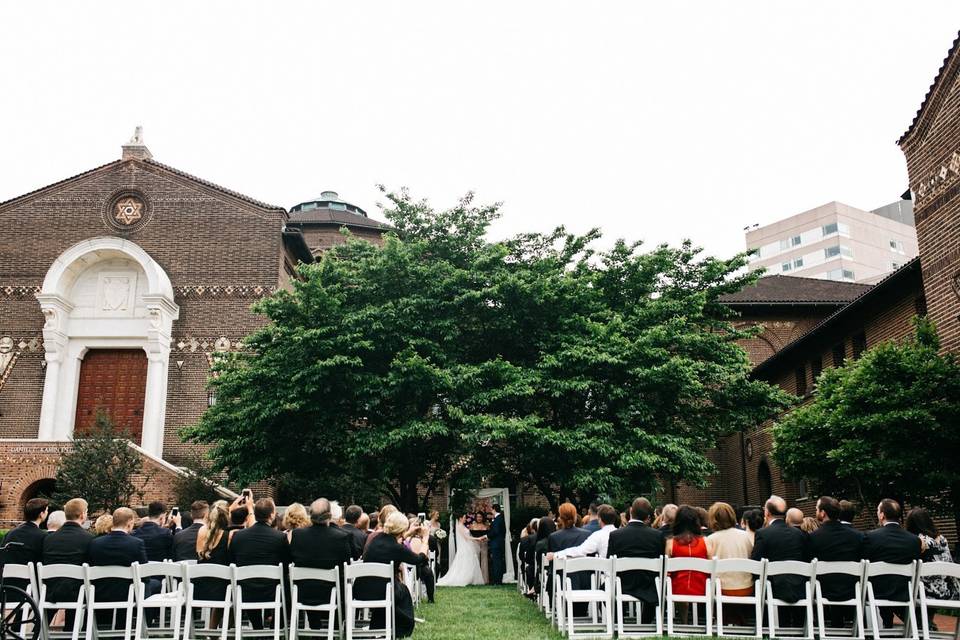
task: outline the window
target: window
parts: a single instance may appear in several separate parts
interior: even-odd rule
[[[824,249],[825,257],[826,259],[830,259],[836,257],[840,255],[840,245],[835,245],[833,246],[827,247]]]
[[[819,377],[822,371],[822,359],[819,355],[811,360],[811,374],[814,386],[816,383],[818,377]]]
[[[858,359],[863,352],[867,349],[867,345],[865,332],[861,331],[853,336],[852,340],[853,358]]]
[[[855,281],[855,274],[852,270],[844,269],[833,269],[833,270],[826,272],[822,275],[823,278],[834,281]]]
[[[804,262],[802,257],[799,257],[794,259],[793,266],[795,268],[799,268],[803,267]]]
[[[822,232],[824,236],[839,232],[838,223],[830,223],[822,227]]]
[[[855,273],[851,270],[843,269],[842,272],[842,277],[844,280],[853,281],[855,280]]]
[[[896,262],[891,262],[891,268],[894,270],[896,270],[900,268],[900,263]]]
[[[845,347],[844,343],[839,343],[832,348],[832,360],[834,368],[838,368],[842,366],[844,362],[845,356]]]
[[[927,315],[927,309],[925,297],[921,295],[914,300],[914,305],[915,313],[920,316],[924,316]]]
[[[844,245],[840,245],[839,247],[841,255],[848,258],[853,258],[853,254],[852,249]]]
[[[791,238],[791,245],[794,246],[799,246],[801,243],[801,237],[800,235],[796,235]]]
[[[346,211],[347,207],[345,203],[337,202],[329,202],[327,206],[332,210],[339,210]]]
[[[795,371],[796,391],[796,395],[801,396],[806,395],[807,391],[806,366],[801,364]]]
[[[790,271],[792,267],[790,262],[783,262],[781,266],[782,271],[785,272]]]
[[[838,224],[839,234],[845,237],[849,237],[850,233],[849,225],[844,223],[840,222]]]
[[[889,242],[890,249],[898,253],[905,253],[904,248],[902,241],[894,239],[891,239]]]

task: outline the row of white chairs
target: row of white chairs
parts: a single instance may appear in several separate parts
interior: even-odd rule
[[[936,608],[960,613],[960,600],[931,600],[923,589],[923,577],[944,576],[960,579],[960,564],[918,561],[905,565],[880,562],[760,561],[737,559],[661,558],[571,558],[542,563],[539,576],[541,587],[538,604],[548,619],[569,638],[655,637],[665,635],[675,637],[689,636],[792,637],[826,640],[865,640],[868,630],[874,640],[889,637],[925,638],[955,638],[955,634],[932,630],[930,617]],[[658,597],[650,623],[641,623],[643,607],[650,606],[623,592],[622,575],[633,570],[652,573]],[[696,571],[705,574],[705,592],[700,595],[674,594],[669,576],[675,571]],[[903,601],[877,598],[872,580],[884,576],[898,576],[907,582],[910,597]],[[789,575],[803,578],[803,597],[794,603],[775,598],[771,579]],[[836,601],[824,597],[820,577],[846,575],[854,585],[853,598]],[[723,594],[725,575],[749,573],[754,577],[752,595],[731,596]],[[724,605],[752,609],[753,625],[729,625],[724,619]],[[850,610],[852,625],[844,628],[829,627],[826,607]],[[905,611],[904,626],[884,629],[880,609],[889,607]],[[785,607],[803,611],[803,627],[793,627],[780,624],[780,610]],[[585,573],[590,577],[590,588],[573,590],[572,575]],[[677,620],[677,610],[692,610],[693,624]],[[587,616],[574,617],[574,606],[580,602],[589,607]],[[553,587],[550,594],[545,586],[551,579]],[[915,620],[919,608],[920,624]]]
[[[115,637],[125,640],[155,638],[193,640],[200,637],[227,640],[232,630],[235,638],[268,637],[278,640],[283,636],[296,640],[301,637],[394,639],[395,635],[394,582],[394,565],[356,561],[330,570],[278,565],[230,566],[187,561],[135,563],[128,567],[55,564],[8,564],[3,567],[4,579],[26,581],[25,592],[38,603],[43,640],[92,640]],[[97,582],[104,579],[119,579],[129,582],[126,598],[120,601],[105,601],[97,595]],[[356,582],[360,578],[383,579],[385,586],[383,599],[361,600],[353,594]],[[329,601],[309,606],[301,602],[300,588],[307,581],[331,586]],[[244,584],[252,580],[276,582],[273,598],[267,601],[254,601],[244,595]],[[59,601],[52,598],[51,581],[73,580],[79,587],[75,600]],[[244,628],[242,618],[252,612],[273,612],[273,621],[268,629]],[[196,589],[198,580],[214,581],[223,587],[223,598],[201,599],[204,594]],[[72,611],[72,625],[55,628],[49,622],[58,611]],[[369,623],[371,610],[384,609],[385,626],[373,629]],[[320,628],[312,628],[307,620],[310,613],[325,613],[325,624]],[[112,619],[111,629],[99,629],[95,612],[106,612]],[[412,588],[420,592],[413,568],[403,565],[403,571]],[[159,581],[161,591],[147,596],[147,580]],[[148,610],[158,610],[156,624],[148,623]],[[219,612],[219,629],[212,628],[213,612]],[[288,609],[284,584],[286,578],[291,600]],[[343,594],[341,598],[341,574],[343,578]]]

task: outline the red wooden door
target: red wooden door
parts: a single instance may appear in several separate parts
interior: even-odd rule
[[[94,349],[87,352],[81,364],[75,424],[75,433],[83,433],[93,425],[98,410],[104,410],[116,427],[128,430],[132,440],[139,444],[141,440],[147,369],[147,360],[145,352],[139,349]]]

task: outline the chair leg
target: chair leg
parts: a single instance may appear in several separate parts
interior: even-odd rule
[[[871,617],[871,622],[873,635],[875,640],[880,640],[881,634],[881,622],[879,614],[879,609],[875,605],[872,600],[869,602]]]
[[[919,607],[920,607],[922,634],[923,640],[930,640],[929,625],[929,614],[926,605],[926,599],[922,589],[921,591]],[[957,627],[960,627],[959,623]]]

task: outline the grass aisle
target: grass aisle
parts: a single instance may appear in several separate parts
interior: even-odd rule
[[[554,630],[532,601],[520,597],[513,585],[497,587],[485,586],[454,588],[437,588],[436,603],[431,605],[424,600],[415,615],[426,622],[417,623],[413,640],[473,640],[480,638],[519,640],[558,640],[563,637]]]

